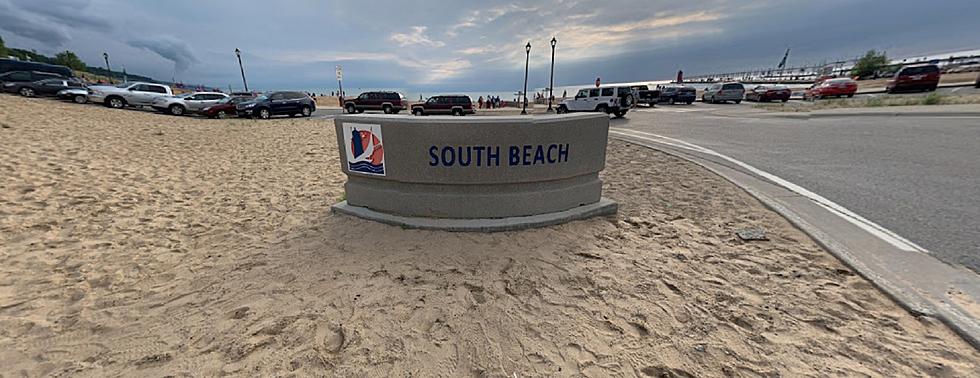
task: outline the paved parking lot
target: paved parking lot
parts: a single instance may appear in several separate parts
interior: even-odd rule
[[[914,117],[873,116],[841,118],[797,119],[759,116],[752,103],[736,104],[661,105],[653,109],[641,109],[628,115],[626,119],[612,121],[612,126],[642,131],[678,139],[717,151],[809,189],[889,229],[929,250],[943,261],[964,266],[980,273],[980,207],[976,204],[980,195],[980,117]]]

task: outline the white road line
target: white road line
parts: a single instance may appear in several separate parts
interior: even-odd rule
[[[802,187],[779,177],[754,167],[748,164],[706,148],[677,139],[641,131],[618,128],[610,128],[610,132],[617,135],[639,139],[697,152],[721,158],[771,182],[807,198],[851,223],[904,251],[929,253],[927,250],[891,231],[853,212],[848,209]]]

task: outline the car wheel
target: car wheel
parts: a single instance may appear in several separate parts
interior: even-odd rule
[[[269,119],[271,116],[270,110],[266,108],[262,108],[258,110],[257,114],[259,119]]]
[[[634,98],[632,94],[627,94],[629,95],[624,96],[620,106],[622,106],[626,108],[632,108],[634,105]]]
[[[83,95],[76,95],[72,97],[74,102],[79,104],[83,104],[87,102],[87,96]]]
[[[784,103],[788,102],[788,99],[783,99],[780,101]]]
[[[670,98],[668,102],[670,105],[674,105],[675,104],[675,100],[674,98]]]
[[[849,98],[853,98],[854,96],[854,94],[852,93],[850,94],[848,94],[847,97]]]
[[[563,114],[568,113],[568,110],[566,106],[564,105],[559,105],[556,111],[558,115],[559,114]]]
[[[384,105],[382,109],[384,114],[391,114],[392,112],[392,107],[388,105]]]
[[[607,114],[611,113],[610,112],[606,105],[598,105],[596,109],[597,112],[602,112]]]
[[[312,114],[311,108],[307,106],[303,106],[301,109],[301,115],[304,117],[310,117]]]
[[[346,111],[350,114],[354,114],[358,111],[356,111],[356,107],[352,104],[348,104],[346,107]]]
[[[35,96],[35,92],[32,88],[28,87],[21,87],[19,91],[20,95],[26,97],[33,97]]]
[[[616,118],[620,118],[624,117],[627,112],[626,110],[619,110],[621,111],[616,111],[614,114]]]
[[[417,108],[412,110],[412,114],[416,116],[421,116],[423,115],[423,111],[421,108]]]
[[[123,108],[126,104],[125,100],[120,97],[114,96],[106,99],[105,102],[106,106],[116,109],[119,109]]]
[[[740,104],[741,102],[741,100],[734,100],[735,105],[736,104]]]
[[[220,111],[216,114],[216,118],[221,119],[226,119],[228,118],[228,114],[224,111]]]
[[[458,109],[453,109],[452,111],[452,115],[455,116],[463,116],[463,114],[462,110]]]
[[[180,116],[184,114],[186,109],[182,106],[182,105],[176,104],[169,106],[168,110],[171,115]]]

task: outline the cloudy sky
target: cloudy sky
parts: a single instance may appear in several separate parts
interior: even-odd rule
[[[668,79],[680,68],[689,74],[777,65],[785,49],[791,47],[790,66],[856,56],[871,48],[887,50],[890,55],[913,55],[980,48],[980,1],[839,0],[679,1],[638,0],[446,1],[316,1],[178,0],[156,1],[104,0],[0,0],[0,34],[9,46],[35,49],[48,55],[69,48],[91,65],[102,65],[101,52],[108,51],[114,71],[124,65],[128,71],[157,78],[224,87],[242,84],[233,50],[241,48],[250,88],[328,90],[335,87],[334,65],[344,66],[346,88],[398,88],[413,91],[511,91],[522,86],[526,42],[532,44],[530,88],[547,86],[551,36],[558,37],[555,85],[586,84],[601,76],[604,82]]]

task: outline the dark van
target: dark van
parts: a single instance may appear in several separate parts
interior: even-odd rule
[[[894,78],[889,81],[886,87],[886,93],[892,93],[902,91],[916,90],[933,91],[937,88],[941,75],[938,66],[934,64],[927,64],[923,65],[916,65],[903,67],[895,74]]]
[[[68,78],[73,77],[73,73],[71,69],[67,67],[58,65],[53,65],[41,63],[21,61],[9,59],[0,59],[0,74],[15,71],[42,72],[55,74],[61,77]]]

